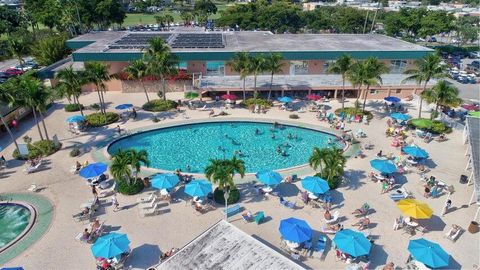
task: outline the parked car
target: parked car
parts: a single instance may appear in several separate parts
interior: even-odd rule
[[[4,72],[0,72],[0,78],[2,78],[7,79],[11,77],[12,76]]]
[[[480,59],[480,52],[469,52],[468,55],[469,58],[474,59]]]
[[[11,76],[16,76],[21,75],[26,72],[25,71],[14,68],[9,68],[4,71],[5,73]]]
[[[470,65],[476,68],[480,68],[480,61],[476,60],[475,60],[471,62]]]
[[[427,39],[427,42],[437,42],[437,41],[436,37],[431,37]]]

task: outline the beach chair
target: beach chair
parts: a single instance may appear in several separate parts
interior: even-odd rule
[[[207,107],[206,103],[203,107],[198,109],[198,110],[203,111],[208,111],[211,109],[207,108]]]
[[[404,199],[406,199],[406,198],[405,194],[404,194],[400,192],[396,191],[394,192],[389,194],[389,196],[392,200],[396,202],[397,201]]]
[[[367,137],[366,136],[366,135],[362,129],[358,129],[356,132],[356,137],[361,138]]]
[[[33,166],[29,166],[28,168],[24,169],[24,172],[27,174],[33,173],[37,171],[40,167],[42,164],[42,160],[40,160],[37,164]]]
[[[354,122],[360,123],[361,121],[361,116],[359,115],[355,115]]]
[[[255,223],[258,225],[262,223],[265,217],[265,215],[263,211],[261,211],[257,213],[254,218]]]
[[[236,204],[229,206],[225,209],[222,210],[224,214],[226,214],[228,218],[229,217],[236,214],[240,212],[241,208],[241,205],[239,204]]]
[[[369,124],[367,115],[363,115],[362,119],[362,123],[366,125],[368,125]]]
[[[141,197],[137,199],[137,203],[149,203],[153,202],[151,201],[156,199],[156,195],[154,192],[150,193],[150,195],[145,197]]]
[[[367,204],[369,203],[364,203],[361,208],[357,209],[353,212],[351,213],[356,217],[358,217],[367,215],[368,212],[370,208],[371,207]]]
[[[327,237],[324,235],[320,235],[316,244],[313,251],[312,257],[316,258],[321,259],[322,256],[325,250],[327,241]]]
[[[143,217],[152,216],[158,214],[159,207],[158,203],[154,203],[152,208],[144,208],[140,210],[140,215]]]
[[[139,204],[139,208],[142,209],[149,209],[154,208],[156,204],[155,201],[156,200],[153,200],[150,202]]]
[[[36,184],[33,183],[27,190],[31,192],[38,192],[39,190]]]
[[[453,224],[449,231],[444,235],[444,237],[452,241],[452,242],[456,242],[457,239],[460,234],[463,230],[461,227],[455,224]]]
[[[328,227],[324,226],[323,225],[320,231],[321,233],[326,234],[335,234],[338,232],[335,230],[329,229]]]
[[[335,211],[332,216],[332,219],[328,220],[327,221],[324,217],[324,221],[328,224],[332,224],[337,222],[339,217],[339,213],[340,215],[339,211]]]
[[[293,209],[295,208],[295,203],[293,202],[288,201],[283,198],[284,197],[279,197],[280,204],[288,208]]]

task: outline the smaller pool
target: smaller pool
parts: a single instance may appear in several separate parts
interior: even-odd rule
[[[0,250],[7,246],[24,232],[29,224],[31,215],[31,211],[26,207],[18,204],[10,203],[0,203]]]

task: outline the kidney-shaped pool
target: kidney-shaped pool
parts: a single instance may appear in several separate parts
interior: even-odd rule
[[[171,171],[179,169],[185,172],[202,173],[211,158],[230,158],[236,154],[245,162],[247,172],[255,172],[266,169],[273,170],[283,169],[298,166],[307,163],[314,147],[335,147],[342,148],[346,146],[334,135],[311,129],[280,124],[253,122],[238,122],[212,122],[182,125],[147,131],[125,137],[113,142],[108,148],[109,154],[114,154],[120,149],[133,149],[140,150],[145,149],[148,153],[151,162],[150,167]]]

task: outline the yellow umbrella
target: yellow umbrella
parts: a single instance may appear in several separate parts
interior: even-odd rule
[[[427,219],[431,217],[433,213],[433,210],[425,203],[418,201],[414,199],[402,199],[404,200],[400,200],[397,204],[397,206],[402,212],[402,213],[416,219]]]

